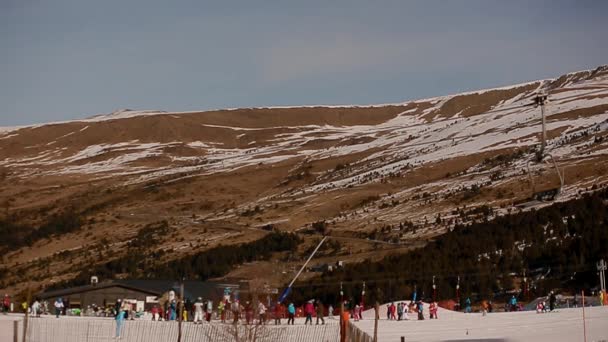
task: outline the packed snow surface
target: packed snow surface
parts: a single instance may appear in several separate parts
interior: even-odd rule
[[[551,313],[538,314],[534,311],[514,312],[495,312],[483,317],[481,313],[473,313],[467,314],[439,308],[437,321],[428,319],[428,306],[425,306],[425,320],[419,322],[414,314],[409,314],[410,321],[387,321],[386,316],[386,305],[382,305],[380,311],[380,320],[378,326],[378,341],[400,341],[401,336],[405,336],[405,341],[479,341],[484,340],[509,341],[560,342],[583,341],[583,308],[559,309]],[[608,306],[602,307],[585,307],[587,341],[597,341],[608,340]],[[364,319],[354,324],[372,337],[374,328],[373,310],[364,312]]]

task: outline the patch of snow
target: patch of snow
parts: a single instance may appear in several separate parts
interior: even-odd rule
[[[1,135],[0,140],[7,139],[18,136],[20,134],[8,134],[4,136],[2,136]],[[9,132],[11,131],[7,131],[7,133]],[[0,134],[2,133],[1,131]]]

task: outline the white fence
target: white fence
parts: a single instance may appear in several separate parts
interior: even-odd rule
[[[348,334],[347,332],[348,340],[350,342],[373,342],[373,338],[364,331],[351,322],[349,322],[348,327]]]
[[[298,325],[267,325],[263,326],[255,325],[248,326],[240,324],[236,326],[229,324],[216,323],[196,325],[189,323],[183,323],[181,342],[215,341],[220,342],[252,341],[263,342],[285,341],[302,342],[334,342],[339,341],[339,324],[314,325],[310,326]],[[96,342],[115,341],[116,327],[116,321],[108,319],[84,319],[62,317],[58,319],[49,318],[29,319],[27,337],[27,342],[53,342],[57,341],[70,342]],[[121,333],[121,341],[130,342],[165,342],[178,341],[178,322],[167,322],[137,321],[125,321]]]

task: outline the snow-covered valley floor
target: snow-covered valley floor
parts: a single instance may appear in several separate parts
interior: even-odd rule
[[[583,308],[559,309],[553,312],[541,314],[532,311],[507,313],[501,312],[491,313],[484,317],[481,313],[466,314],[444,310],[438,312],[439,320],[429,320],[427,309],[424,321],[417,321],[412,313],[409,321],[388,321],[382,306],[378,327],[378,341],[400,341],[401,336],[405,336],[405,341],[479,341],[483,340],[502,341],[527,341],[542,342],[546,341],[559,342],[584,341],[583,318]],[[602,307],[585,307],[586,341],[608,341],[608,306]],[[363,316],[368,318],[355,323],[355,325],[373,337],[374,323],[372,311],[366,311]]]

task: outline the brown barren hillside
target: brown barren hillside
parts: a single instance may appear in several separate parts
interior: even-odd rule
[[[573,73],[551,80],[390,105],[329,107],[260,108],[178,113],[126,110],[82,120],[0,130],[0,213],[4,239],[0,288],[16,292],[28,286],[43,287],[76,276],[80,271],[129,253],[129,242],[144,234],[147,227],[167,220],[168,231],[156,237],[152,245],[140,247],[161,263],[219,246],[254,241],[266,235],[269,229],[297,232],[305,239],[294,253],[279,253],[269,261],[242,265],[226,276],[249,278],[264,271],[269,280],[277,284],[287,280],[322,234],[331,235],[332,245],[321,252],[316,262],[357,261],[401,252],[419,246],[458,223],[477,219],[475,209],[481,207],[492,216],[547,205],[544,201],[529,202],[536,192],[560,187],[560,179],[549,157],[538,163],[536,156],[540,142],[540,109],[530,105],[535,94],[547,91],[547,149],[565,176],[556,201],[567,200],[608,182],[608,67]],[[78,216],[80,224],[70,225],[70,215]]]

